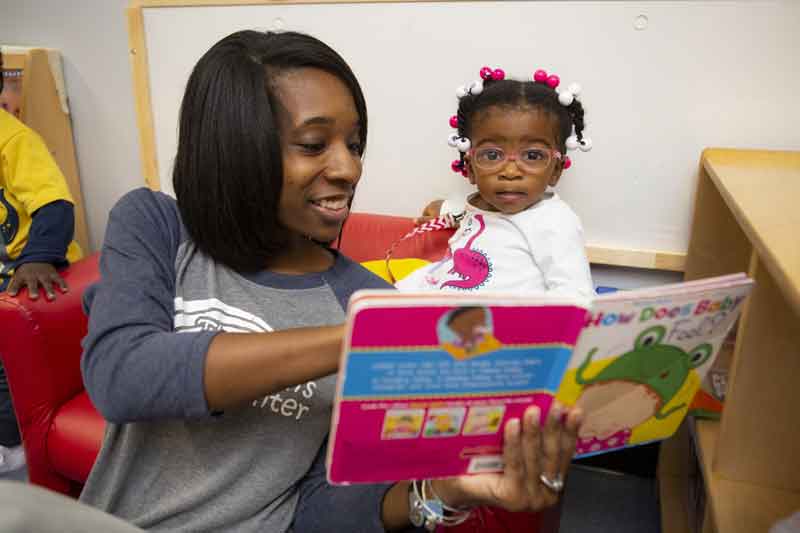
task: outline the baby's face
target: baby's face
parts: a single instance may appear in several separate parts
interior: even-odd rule
[[[472,144],[470,157],[487,150],[497,149],[505,154],[551,153],[558,150],[558,120],[551,114],[537,108],[523,108],[489,107],[473,116],[470,135]],[[523,211],[538,202],[543,196],[548,186],[554,186],[560,177],[562,169],[562,161],[553,156],[548,165],[536,171],[529,171],[510,159],[503,165],[491,171],[483,170],[470,159],[468,167],[469,177],[477,186],[480,195],[474,203],[481,209],[513,214]]]

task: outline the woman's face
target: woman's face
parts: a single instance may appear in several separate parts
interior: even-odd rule
[[[320,242],[329,242],[336,239],[349,212],[349,206],[362,170],[361,154],[363,143],[360,120],[352,94],[344,83],[334,75],[315,68],[301,68],[282,73],[274,81],[275,90],[283,108],[278,111],[281,136],[283,164],[283,187],[279,205],[279,221],[296,236],[311,238]]]

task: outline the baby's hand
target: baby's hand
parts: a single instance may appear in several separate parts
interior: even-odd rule
[[[423,224],[439,216],[440,215],[441,207],[444,201],[445,200],[439,199],[431,202],[425,207],[423,211],[421,216],[414,219],[414,224],[419,225]]]

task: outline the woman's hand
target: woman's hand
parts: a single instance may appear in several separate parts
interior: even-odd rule
[[[29,299],[36,300],[39,298],[39,290],[40,286],[43,288],[47,301],[55,300],[56,294],[53,288],[54,285],[58,287],[61,293],[68,293],[68,287],[65,281],[58,273],[54,266],[49,263],[32,262],[25,263],[17,267],[6,291],[12,296],[16,296],[21,288],[27,286]]]
[[[513,512],[522,511],[535,512],[555,504],[559,497],[558,482],[564,480],[574,452],[582,415],[579,409],[566,409],[554,403],[544,427],[539,425],[540,411],[538,407],[530,407],[525,411],[522,423],[516,418],[505,425],[503,454],[505,464],[504,473],[474,475],[433,481],[434,489],[445,503],[453,507],[487,505],[497,506]],[[557,491],[547,486],[541,476],[546,480],[555,481]]]

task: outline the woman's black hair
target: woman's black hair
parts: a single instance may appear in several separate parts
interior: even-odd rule
[[[4,87],[3,63],[3,57],[2,50],[0,47],[0,92],[2,92]]]
[[[460,99],[457,115],[459,136],[471,138],[471,128],[476,115],[480,112],[492,107],[500,107],[520,109],[527,108],[541,109],[555,117],[558,122],[558,149],[566,155],[566,140],[572,133],[573,126],[579,142],[583,139],[584,119],[584,110],[582,104],[576,97],[569,106],[563,106],[558,99],[558,93],[552,88],[544,83],[506,79],[502,80],[491,80],[484,80],[484,90],[478,95],[469,94]],[[461,152],[461,159],[463,163],[465,154]]]
[[[261,270],[286,245],[287,233],[277,218],[283,180],[283,168],[278,117],[280,104],[273,82],[281,73],[300,68],[317,68],[338,77],[350,89],[359,117],[363,152],[367,133],[367,111],[362,90],[352,70],[337,52],[314,37],[294,32],[239,31],[222,39],[203,55],[194,68],[188,80],[180,111],[178,148],[173,171],[173,185],[182,219],[189,234],[202,252],[237,271],[250,272]]]

